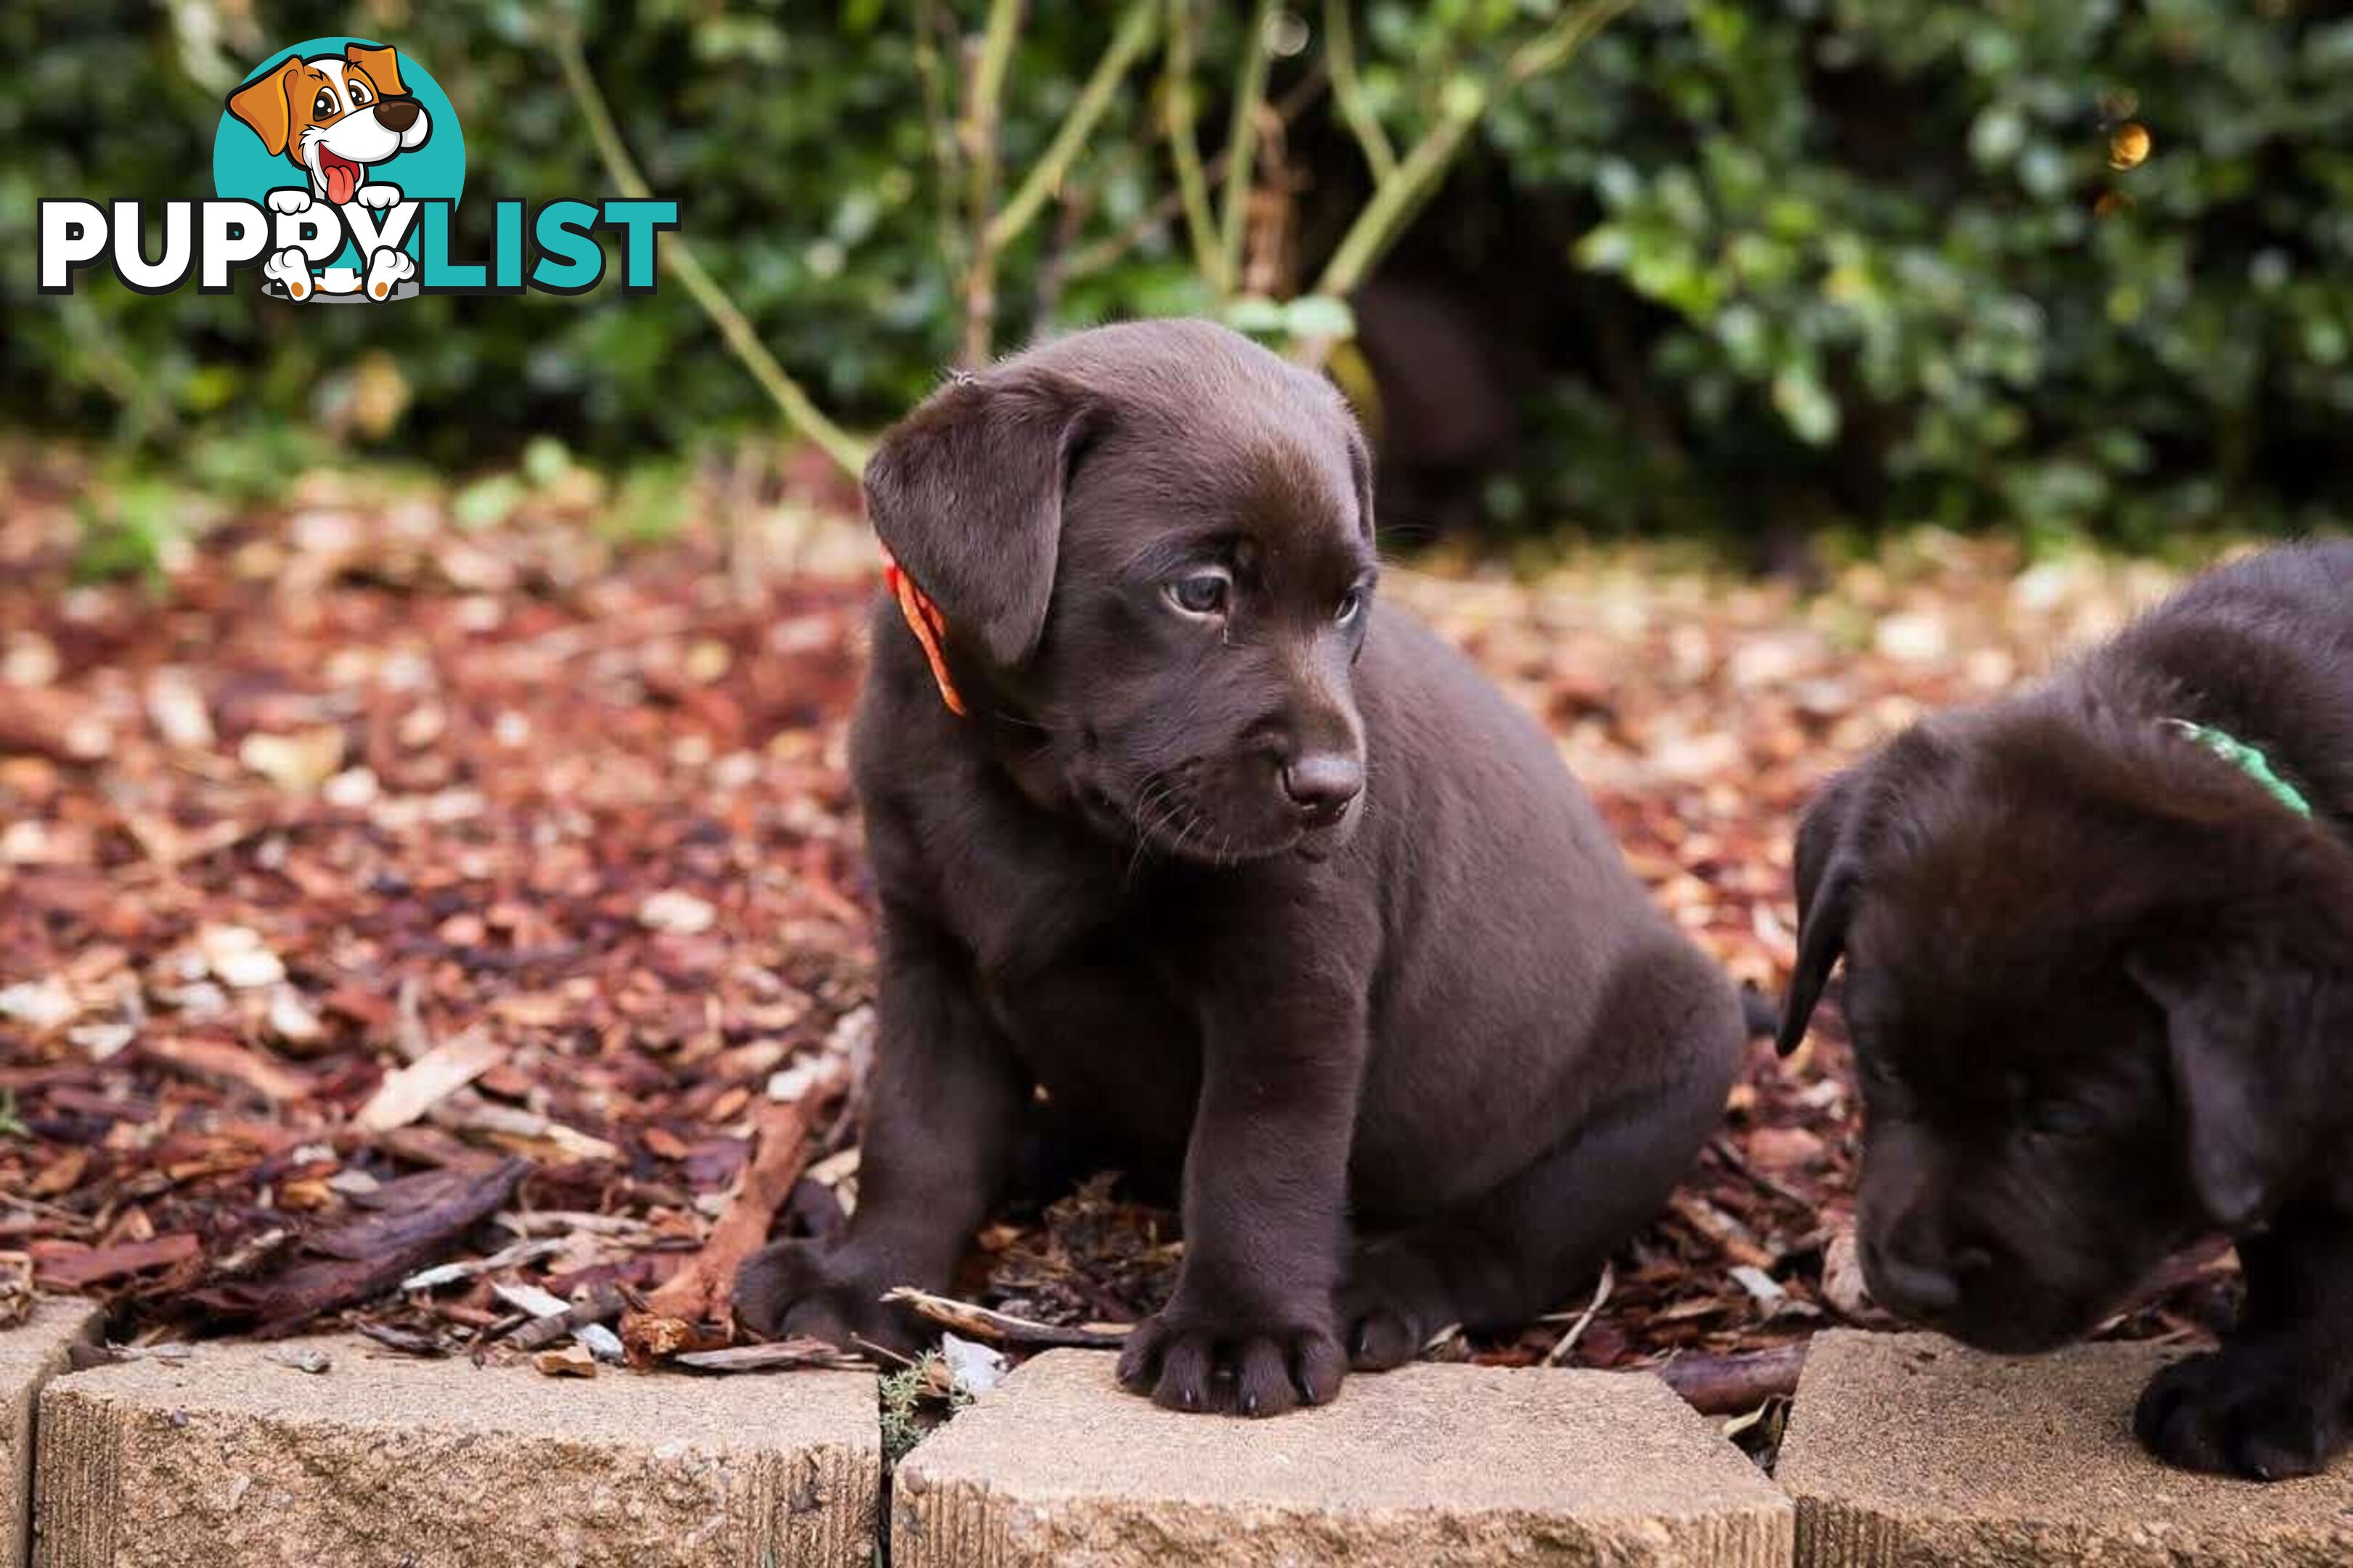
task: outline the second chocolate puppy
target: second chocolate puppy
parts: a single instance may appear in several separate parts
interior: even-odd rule
[[[1345,1370],[1401,1363],[1439,1327],[1514,1325],[1556,1305],[1659,1205],[1718,1120],[1743,1037],[1742,1007],[1724,976],[1654,911],[1549,741],[1448,646],[1374,597],[1377,574],[1366,444],[1334,389],[1221,327],[1164,321],[1066,337],[944,387],[887,437],[865,476],[871,521],[905,571],[904,605],[878,605],[873,668],[855,727],[854,764],[882,909],[880,1030],[856,1217],[833,1245],[778,1244],[747,1266],[738,1302],[757,1328],[905,1344],[914,1325],[877,1299],[893,1284],[944,1290],[1039,1107],[1129,1171],[1180,1170],[1186,1254],[1171,1301],[1131,1337],[1120,1376],[1167,1406],[1267,1414],[1332,1398]]]
[[[2143,1442],[2174,1464],[2267,1479],[2311,1473],[2353,1439],[2353,542],[2280,548],[2211,574],[2043,685],[1984,706],[1934,715],[1831,783],[1807,812],[1796,855],[1803,931],[1782,1044],[1795,1046],[1838,963],[1867,1107],[1859,1192],[1862,1258],[1873,1295],[1898,1311],[1995,1352],[2045,1351],[2094,1328],[2178,1246],[2217,1232],[2235,1238],[2246,1278],[2246,1310],[2220,1352],[2176,1363],[2149,1384],[2136,1416]]]

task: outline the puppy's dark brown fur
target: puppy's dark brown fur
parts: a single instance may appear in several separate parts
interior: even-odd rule
[[[1840,952],[1868,1111],[1860,1199],[1863,1263],[1873,1293],[1894,1309],[1996,1351],[2039,1351],[2091,1328],[2174,1246],[2220,1230],[2237,1236],[2250,1297],[2241,1326],[2219,1355],[2191,1359],[2155,1380],[2138,1411],[2143,1440],[2180,1465],[2269,1478],[2312,1472],[2345,1440],[2353,1386],[2353,543],[2282,549],[2206,577],[2047,687],[2015,699],[1930,719],[1831,786],[1807,815],[1798,847],[1803,950],[1782,1043],[1794,1045]],[[2210,726],[2257,747],[2316,810],[2308,821],[2170,721]]]
[[[778,1244],[747,1267],[738,1301],[757,1328],[905,1344],[913,1325],[876,1299],[897,1283],[941,1289],[999,1190],[1033,1099],[1129,1172],[1179,1172],[1187,1249],[1172,1300],[1132,1336],[1121,1375],[1168,1406],[1266,1414],[1331,1398],[1345,1369],[1402,1363],[1442,1324],[1509,1325],[1555,1306],[1659,1205],[1718,1118],[1743,1034],[1740,1007],[1724,978],[1652,910],[1548,741],[1451,650],[1401,613],[1370,606],[1376,563],[1365,444],[1329,385],[1219,327],[1170,321],[1102,329],[1058,341],[943,388],[887,437],[866,475],[870,512],[883,541],[944,615],[950,668],[972,714],[952,717],[897,610],[881,605],[853,752],[883,915],[879,1040],[856,1217],[836,1245]]]

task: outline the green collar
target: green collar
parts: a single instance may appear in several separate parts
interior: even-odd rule
[[[2265,752],[2221,730],[2170,718],[2163,722],[2240,770],[2282,805],[2304,818],[2316,819],[2316,810],[2305,795],[2278,773]]]

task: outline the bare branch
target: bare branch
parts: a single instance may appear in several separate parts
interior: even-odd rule
[[[1110,105],[1123,79],[1153,40],[1158,19],[1158,0],[1132,0],[1113,38],[1047,148],[1013,197],[988,226],[987,244],[1000,249],[1020,235],[1050,195],[1058,192],[1069,170]]]
[[[1249,203],[1252,191],[1259,121],[1271,61],[1265,37],[1273,0],[1255,0],[1248,21],[1227,143],[1229,174],[1223,197],[1219,238],[1220,273],[1226,290],[1237,287],[1241,275]]]
[[[869,451],[868,444],[836,424],[768,352],[747,317],[710,275],[681,232],[671,231],[659,240],[659,256],[718,329],[737,358],[770,396],[792,430],[817,444],[839,467],[854,478],[861,472]],[[565,80],[589,124],[592,138],[609,177],[626,198],[648,199],[651,193],[621,139],[603,96],[588,68],[577,37],[569,26],[558,26],[551,41]]]
[[[1349,0],[1326,0],[1324,14],[1325,58],[1328,61],[1336,107],[1361,147],[1377,185],[1394,177],[1398,165],[1397,155],[1366,96],[1357,68]]]
[[[1183,209],[1198,269],[1219,296],[1231,286],[1222,265],[1198,148],[1194,75],[1198,42],[1193,0],[1168,0],[1169,34],[1165,91],[1167,133]]]

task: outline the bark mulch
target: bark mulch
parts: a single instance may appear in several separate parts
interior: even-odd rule
[[[741,535],[619,551],[559,506],[483,533],[454,529],[430,492],[388,502],[323,475],[295,501],[218,526],[158,584],[75,586],[73,489],[18,471],[0,515],[0,1312],[30,1284],[103,1297],[128,1342],[347,1324],[415,1353],[539,1352],[550,1372],[586,1370],[594,1354],[727,1369],[828,1361],[812,1348],[734,1346],[724,1304],[731,1263],[769,1231],[824,1234],[854,1199],[857,1088],[871,1037],[872,916],[842,752],[874,582],[851,523],[815,528],[838,571],[747,571]],[[1387,595],[1422,609],[1551,726],[1662,903],[1742,980],[1778,993],[1794,950],[1788,866],[1792,817],[1820,777],[1929,707],[1989,694],[2106,628],[2167,583],[2159,570],[2086,559],[2026,565],[2010,546],[1920,534],[1828,575],[1819,594],[1682,567],[1660,552],[1591,555],[1529,579],[1435,566],[1393,572]],[[1604,1288],[1508,1343],[1451,1342],[1433,1353],[1617,1367],[1661,1363],[1704,1409],[1749,1411],[1790,1384],[1804,1339],[1825,1323],[1881,1321],[1862,1293],[1852,1245],[1856,1098],[1834,1021],[1789,1064],[1755,1047],[1723,1131],[1672,1207],[1617,1259]],[[967,1331],[1019,1344],[1148,1311],[1172,1278],[1175,1222],[1103,1179],[1045,1210],[1008,1212],[979,1238],[961,1293],[1014,1321],[962,1319]],[[2194,1336],[2228,1307],[2225,1265],[2187,1263],[2112,1333]]]

